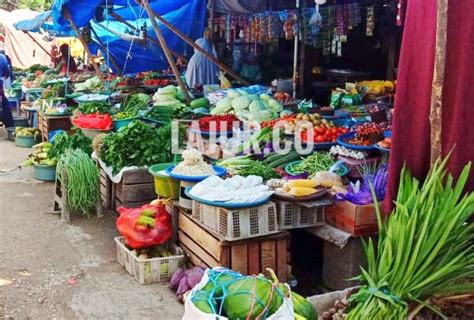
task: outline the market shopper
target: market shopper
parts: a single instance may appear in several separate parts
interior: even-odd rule
[[[186,73],[186,79],[187,83],[190,88],[194,88],[196,84],[206,85],[211,84],[218,84],[218,73],[219,71],[217,65],[206,57],[205,55],[197,51],[195,51],[189,62],[188,67]],[[210,40],[210,29],[206,28],[203,38],[196,39],[196,44],[210,54],[217,58],[217,54],[215,49]]]
[[[250,53],[247,57],[246,62],[244,63],[240,72],[240,75],[244,78],[251,82],[256,83],[260,82],[262,79],[262,72],[259,65],[258,64],[256,56],[254,53]]]
[[[6,128],[11,127],[14,125],[12,113],[7,99],[4,92],[4,81],[11,76],[12,72],[8,59],[5,55],[0,53],[0,101],[2,109],[2,121]]]
[[[76,63],[74,59],[71,55],[70,52],[69,45],[65,44],[62,44],[59,48],[60,55],[59,57],[59,61],[60,61],[56,68],[56,72],[63,74],[74,73],[78,72],[77,71],[77,67]]]

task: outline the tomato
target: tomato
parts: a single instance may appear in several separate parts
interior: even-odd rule
[[[323,136],[319,135],[317,136],[315,136],[315,142],[320,143],[324,142],[325,141]]]

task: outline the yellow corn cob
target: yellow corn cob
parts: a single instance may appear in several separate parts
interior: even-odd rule
[[[289,190],[290,188],[297,187],[314,188],[316,187],[316,183],[312,180],[308,179],[297,179],[295,180],[291,180],[287,182]]]
[[[313,194],[316,193],[316,189],[312,188],[304,187],[292,187],[290,190],[290,194],[296,197],[308,196]]]

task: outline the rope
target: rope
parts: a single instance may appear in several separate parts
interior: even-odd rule
[[[135,37],[133,37],[128,50],[127,53],[124,64],[121,74],[122,77],[125,73],[129,58],[130,59],[132,59],[131,52],[132,48],[134,44]],[[137,16],[133,7],[130,3],[130,1],[128,0],[127,3],[130,8],[134,14],[136,19],[135,20],[136,23],[139,23],[136,21],[141,21],[142,18],[145,10],[141,5],[140,7],[139,16]],[[139,36],[140,34],[140,27],[136,26],[134,34]]]

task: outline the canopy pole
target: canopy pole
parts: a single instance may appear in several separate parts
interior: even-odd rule
[[[118,14],[112,11],[110,11],[110,15],[118,21],[122,23],[128,27],[134,30],[134,31],[138,31],[138,29],[127,21],[122,17]],[[185,57],[177,53],[170,49],[171,54],[187,63],[190,62]],[[150,41],[159,46],[160,46],[160,42],[152,38],[149,38]]]
[[[99,68],[95,62],[93,60],[93,56],[87,44],[84,40],[73,20],[70,14],[69,9],[65,6],[63,9],[63,13],[66,18],[70,23],[71,27],[82,44],[85,50],[91,59],[91,62],[98,76],[102,83],[106,82],[105,81],[105,76],[101,73]]]
[[[210,35],[211,39],[211,43],[214,43],[214,33],[215,15],[215,0],[211,0],[209,1],[210,5],[210,19],[209,17],[210,23],[210,27],[211,33]]]
[[[22,31],[26,34],[43,50],[48,56],[52,58],[50,52],[49,52],[33,37],[29,32],[25,31]]]
[[[442,154],[442,96],[444,84],[446,47],[447,37],[448,2],[448,0],[437,0],[437,15],[436,38],[435,52],[434,71],[432,83],[432,88],[430,112],[431,136],[431,166],[433,166],[437,160]]]
[[[96,32],[94,29],[94,28],[91,27],[91,30],[94,35],[96,38],[97,42],[102,50],[105,52],[107,52],[107,49],[103,42],[101,41]],[[113,56],[110,56],[109,58],[111,63],[112,63],[117,71],[118,73],[120,70],[120,69]]]
[[[203,54],[207,58],[213,62],[217,65],[224,71],[234,78],[239,82],[244,85],[250,85],[250,83],[235,72],[230,68],[223,64],[218,59],[198,45],[187,36],[171,24],[159,14],[155,12],[150,8],[150,12],[149,16],[151,17],[154,15],[156,19],[157,19],[164,25],[189,45],[191,46],[197,51]]]
[[[169,50],[166,42],[160,30],[156,21],[153,17],[153,12],[149,4],[148,0],[141,0],[141,4],[146,10],[158,39],[168,61],[177,80],[180,87],[184,94],[186,102],[188,103],[192,102],[186,85],[183,80],[174,60]]]
[[[296,99],[297,88],[298,74],[298,58],[299,34],[300,30],[299,30],[295,33],[294,38],[294,50],[293,71],[293,99]],[[299,23],[300,15],[299,8],[300,10],[300,0],[296,0],[296,6],[298,17],[298,19],[297,23]]]

